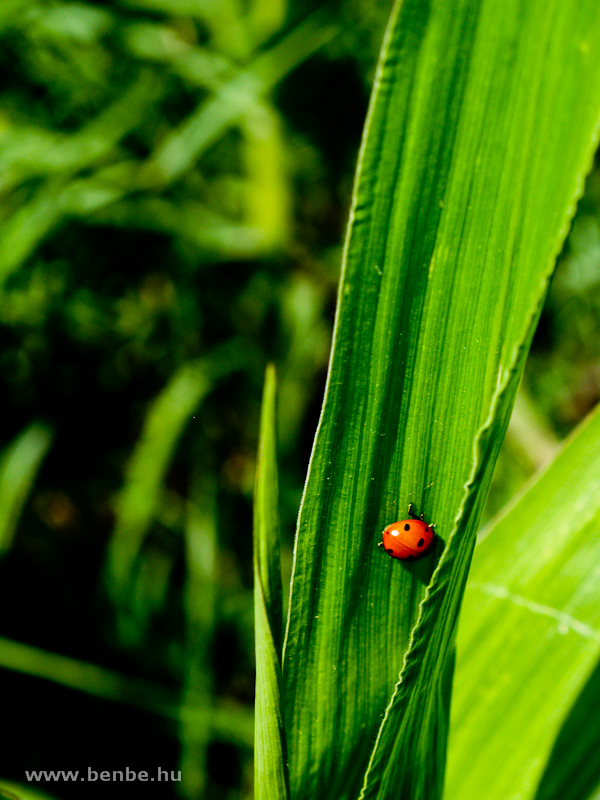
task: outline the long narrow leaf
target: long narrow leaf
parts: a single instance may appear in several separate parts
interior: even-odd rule
[[[281,690],[280,650],[282,613],[281,608],[281,584],[279,542],[278,497],[275,445],[275,375],[273,367],[269,366],[266,375],[262,411],[254,512],[254,597],[257,677],[256,682],[255,764],[255,795],[258,800],[283,800],[289,796],[289,787],[286,738],[284,729]]]
[[[374,741],[385,709],[389,706],[364,789],[364,797],[436,798],[443,780],[448,690],[456,622],[482,507],[542,300],[596,141],[600,102],[600,8],[596,2],[519,2],[407,0],[396,4],[384,48],[363,144],[346,251],[328,386],[299,520],[284,665],[291,787],[294,800],[324,796],[358,797],[369,759],[365,742]],[[409,500],[437,526],[440,538],[435,556],[408,566],[391,560],[376,548],[383,526],[405,516]],[[448,544],[421,608],[444,543]]]
[[[227,81],[223,81],[214,96],[199,105],[179,127],[164,138],[144,165],[141,174],[141,185],[145,187],[166,185],[178,179],[190,169],[202,153],[242,117],[251,110],[262,95],[269,92],[287,73],[329,41],[337,32],[334,26],[323,24],[323,14],[316,12],[301,23],[271,49],[257,57],[247,68],[236,73]]]
[[[211,654],[213,650],[216,610],[216,582],[215,565],[217,550],[216,511],[216,487],[213,481],[194,475],[192,479],[186,509],[185,533],[187,574],[185,590],[186,630],[186,662],[184,692],[184,704],[206,712],[211,708],[212,672]],[[205,788],[208,747],[212,731],[210,715],[205,713],[182,718],[181,737],[181,752],[182,793],[188,797],[199,797]]]
[[[219,379],[253,358],[254,354],[247,347],[241,347],[238,339],[231,339],[213,350],[207,358],[185,364],[177,370],[168,383],[149,408],[141,435],[127,466],[124,485],[117,500],[115,528],[107,557],[106,578],[108,587],[115,598],[123,600],[128,594],[131,571],[140,551],[147,531],[161,502],[164,478],[176,445],[193,412]]]
[[[107,576],[111,590],[115,596],[123,593],[127,586],[130,572],[142,545],[146,532],[161,499],[162,483],[175,446],[184,428],[201,399],[212,387],[213,383],[205,362],[184,365],[174,376],[152,405],[146,419],[142,435],[129,463],[124,487],[119,497],[115,528],[108,555]]]
[[[30,785],[26,786],[12,782],[0,779],[0,800],[53,800],[53,796],[32,787]]]
[[[210,726],[221,739],[251,747],[254,722],[254,715],[243,706],[232,706],[230,702],[210,708],[199,709],[197,705],[181,705],[178,695],[172,688],[154,682],[125,675],[91,663],[81,661],[19,642],[0,637],[0,669],[7,669],[53,682],[104,700],[121,703],[191,725],[200,717],[199,723]]]
[[[549,468],[524,492],[517,503],[486,530],[486,536],[476,551],[464,602],[458,644],[458,658],[454,694],[446,796],[449,800],[532,798],[560,725],[600,655],[600,415],[598,410],[574,435]],[[580,728],[578,745],[584,746],[586,731]]]
[[[19,435],[5,450],[0,461],[0,554],[9,549],[24,504],[29,493],[38,469],[52,441],[52,433],[46,425],[35,422]]]

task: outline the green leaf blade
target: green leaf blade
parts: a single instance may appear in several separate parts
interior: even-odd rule
[[[446,797],[467,800],[485,794],[486,798],[532,798],[560,724],[600,656],[600,583],[597,575],[600,563],[600,414],[596,411],[567,443],[550,467],[538,478],[503,517],[489,527],[488,534],[477,549],[464,602],[458,645],[459,654],[454,694]]]
[[[4,451],[0,460],[0,556],[9,549],[24,506],[36,476],[38,469],[52,442],[53,434],[49,427],[39,422],[34,422],[16,437]]]
[[[281,648],[282,598],[279,539],[278,492],[275,444],[275,397],[276,385],[274,368],[270,364],[266,373],[262,408],[254,510],[254,597],[256,653],[255,770],[255,795],[258,800],[286,800],[289,796],[289,781],[287,759],[287,748],[282,704],[280,652]]]
[[[193,412],[203,398],[213,388],[214,378],[206,361],[184,364],[174,375],[151,405],[144,424],[144,429],[128,465],[124,486],[118,499],[115,528],[109,550],[106,571],[107,586],[114,597],[122,602],[128,596],[130,575],[143,544],[146,533],[160,502],[164,477],[177,443]]]
[[[263,402],[261,412],[260,435],[254,507],[254,524],[255,536],[254,540],[255,566],[268,615],[269,625],[277,653],[281,653],[283,608],[280,557],[280,534],[278,504],[278,481],[276,457],[276,377],[273,365],[269,365],[266,369]]]

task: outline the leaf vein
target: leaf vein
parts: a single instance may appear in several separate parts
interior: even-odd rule
[[[527,599],[521,595],[510,592],[506,587],[490,583],[474,583],[470,585],[495,598],[507,600],[534,613],[552,618],[560,623],[559,632],[568,632],[565,628],[573,631],[588,639],[600,639],[600,632],[569,614],[549,606]]]

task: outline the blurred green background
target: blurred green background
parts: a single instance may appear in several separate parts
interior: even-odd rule
[[[159,785],[131,783],[132,791],[158,797],[249,798],[252,793],[253,674],[251,504],[260,398],[265,365],[274,360],[278,374],[284,581],[289,573],[294,527],[325,381],[342,245],[358,149],[379,47],[390,6],[347,0],[322,5],[271,1],[129,0],[82,3],[4,0],[0,8],[0,372],[2,413],[0,475],[0,695],[3,737],[0,779],[25,784],[25,770],[181,770],[182,781]],[[489,500],[488,517],[504,504],[600,398],[600,171],[593,169],[546,304]],[[39,781],[36,786],[53,797],[81,797],[77,783]],[[85,797],[105,796],[107,784],[85,783]]]

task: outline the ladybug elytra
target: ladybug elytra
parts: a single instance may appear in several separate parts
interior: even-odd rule
[[[412,502],[408,509],[409,519],[403,520],[390,524],[383,530],[382,539],[378,546],[383,547],[392,558],[403,560],[417,560],[430,554],[435,537],[434,526],[427,524],[423,519],[423,513],[419,516],[412,513]]]

